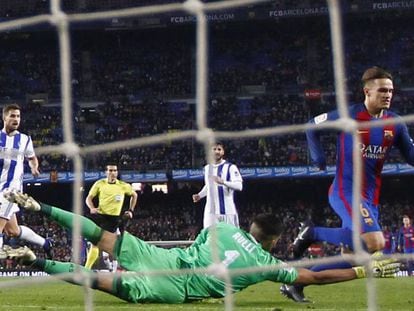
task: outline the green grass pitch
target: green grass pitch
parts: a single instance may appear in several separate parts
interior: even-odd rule
[[[235,310],[266,310],[270,311],[297,310],[367,310],[366,293],[366,280],[357,280],[339,284],[320,286],[311,286],[306,289],[307,296],[315,302],[311,304],[297,304],[279,295],[279,284],[267,282],[253,286],[235,295]],[[59,281],[54,281],[43,284],[8,288],[4,287],[0,288],[0,311],[35,311],[39,310],[76,311],[85,310],[84,304],[84,288]],[[378,310],[414,310],[414,278],[405,277],[393,279],[380,279],[375,281],[378,295]],[[93,290],[94,310],[100,311],[123,310],[206,310],[224,310],[224,304],[222,300],[208,300],[191,304],[173,305],[149,304],[129,304],[110,295]],[[1,282],[8,282],[4,278]]]

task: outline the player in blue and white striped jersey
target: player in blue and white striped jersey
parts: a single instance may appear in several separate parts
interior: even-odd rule
[[[19,210],[17,204],[13,204],[3,198],[3,189],[10,188],[22,190],[22,186],[24,170],[24,160],[27,159],[32,175],[36,178],[39,174],[39,164],[36,156],[31,138],[27,135],[19,132],[18,130],[21,118],[20,113],[20,106],[16,104],[8,104],[3,109],[3,121],[4,125],[0,135],[0,168],[1,172],[0,181],[0,247],[3,247],[3,231],[10,237],[17,237],[33,243],[43,247],[47,256],[52,256],[52,241],[40,236],[27,226],[19,226],[15,215]]]
[[[214,162],[212,165],[212,172],[210,172],[210,164],[207,164],[204,168],[204,178],[205,184],[199,193],[193,195],[193,202],[197,202],[206,196],[206,203],[204,213],[203,227],[206,228],[219,222],[224,222],[239,227],[238,213],[234,201],[234,190],[241,191],[243,187],[243,179],[236,165],[229,162],[224,159],[225,151],[224,145],[218,141],[212,148],[214,158]]]

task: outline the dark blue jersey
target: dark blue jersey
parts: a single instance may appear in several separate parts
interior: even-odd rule
[[[359,148],[362,157],[363,175],[361,197],[376,205],[378,204],[381,185],[381,174],[384,163],[388,156],[393,145],[398,148],[408,163],[414,166],[414,147],[413,142],[408,133],[408,130],[405,124],[400,123],[371,128],[360,128],[358,131],[361,141]],[[335,192],[341,197],[352,197],[353,175],[353,157],[352,153],[353,139],[351,134],[339,131],[337,139],[337,151],[336,174],[330,190]],[[309,130],[306,133],[311,157],[315,164],[322,168],[326,167],[326,158],[319,137],[321,131]],[[391,118],[400,118],[397,114],[388,110],[384,110],[382,116],[378,118],[372,117],[368,112],[364,103],[349,106],[349,113],[350,117],[358,122],[362,122],[369,121],[374,122]],[[310,120],[310,123],[320,124],[328,120],[335,120],[339,118],[338,110],[322,114]]]
[[[388,230],[383,230],[383,234],[385,242],[385,247],[384,245],[383,253],[387,254],[391,254],[395,252],[395,243],[396,245],[395,237],[394,233]]]
[[[398,235],[398,244],[403,252],[411,253],[414,249],[414,226],[410,226],[406,227],[404,226],[400,228]]]

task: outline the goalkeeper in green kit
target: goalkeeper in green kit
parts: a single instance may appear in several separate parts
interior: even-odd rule
[[[153,246],[126,232],[120,236],[104,230],[88,219],[49,205],[37,202],[31,197],[16,190],[6,189],[3,196],[11,202],[16,203],[28,210],[38,211],[67,228],[71,228],[75,216],[81,223],[81,234],[100,249],[107,252],[119,261],[119,265],[126,271],[118,274],[91,271],[73,263],[36,258],[35,254],[27,247],[5,250],[7,256],[20,259],[22,263],[51,274],[56,274],[80,271],[91,276],[91,287],[111,294],[129,302],[138,303],[152,302],[157,303],[183,303],[208,298],[220,298],[225,296],[226,283],[222,278],[225,272],[229,271],[232,292],[238,292],[249,286],[266,280],[291,284],[325,284],[346,281],[362,277],[367,273],[365,267],[356,267],[349,269],[340,269],[315,272],[301,268],[294,268],[275,258],[268,252],[278,239],[282,231],[282,225],[278,219],[267,214],[258,215],[253,220],[248,233],[243,230],[228,224],[220,223],[212,227],[203,229],[191,246],[185,249],[178,248],[166,249]],[[399,264],[392,260],[374,261],[373,272],[374,277],[390,277],[399,271]],[[267,271],[231,273],[235,269],[267,267],[273,267]],[[212,250],[214,242],[212,236],[217,235],[216,253]],[[83,285],[79,279],[73,278],[68,282]],[[218,256],[220,263],[214,265],[213,254]],[[130,272],[152,272],[152,274],[138,274]],[[181,269],[186,269],[180,273],[172,273]],[[205,269],[194,273],[190,273],[197,269]]]

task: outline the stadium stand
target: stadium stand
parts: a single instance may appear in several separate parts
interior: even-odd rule
[[[74,90],[76,139],[80,145],[87,145],[194,128],[195,113],[192,101],[194,94],[194,31],[191,25],[168,31],[153,29],[136,31],[106,32],[96,29],[73,31],[72,85]],[[211,27],[209,125],[216,130],[240,130],[288,124],[301,124],[318,113],[335,107],[335,98],[332,94],[333,80],[329,33],[325,19],[307,17],[272,21],[259,21],[247,27],[239,22],[223,25],[214,23]],[[15,100],[26,102],[27,94],[47,94],[48,105],[29,101],[25,107],[24,129],[32,135],[37,146],[62,143],[62,134],[60,129],[58,62],[56,39],[52,31],[45,29],[32,32],[3,33],[0,37],[1,44],[9,48],[1,50],[2,64],[0,103]],[[347,48],[346,59],[350,91],[358,89],[359,73],[367,61],[360,52],[368,48],[358,25],[374,31],[380,39],[371,57],[395,73],[399,88],[392,107],[403,115],[412,111],[412,89],[414,82],[407,69],[412,62],[413,35],[407,24],[410,20],[409,14],[399,13],[397,21],[391,14],[383,17],[394,25],[392,29],[385,29],[388,23],[378,24],[374,18],[366,20],[359,15],[350,15],[346,21],[347,33],[345,44]],[[247,141],[236,140],[230,143],[230,158],[242,166],[276,166],[309,164],[304,135],[296,134],[281,137]],[[197,143],[190,141],[177,146],[155,146],[148,158],[148,150],[122,150],[86,160],[86,170],[96,170],[103,161],[122,159],[127,169],[145,170],[201,167],[205,158]],[[47,156],[42,159],[44,171],[55,169],[62,171],[71,170],[71,163],[64,158]],[[306,89],[318,89],[321,93],[320,99],[310,99],[303,96]],[[312,38],[310,30],[303,30],[310,21],[320,36]],[[334,163],[334,147],[328,151],[328,164]],[[286,33],[293,28],[298,29],[298,35],[294,38]],[[350,92],[350,101],[357,101],[359,96],[352,96]],[[160,109],[163,109],[163,119],[158,118]],[[391,161],[400,161],[398,156]]]

